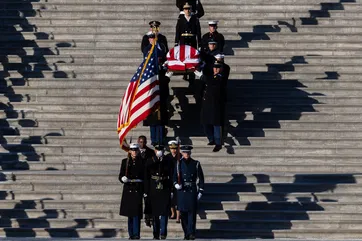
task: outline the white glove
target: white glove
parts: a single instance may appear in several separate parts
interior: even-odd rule
[[[174,195],[175,194],[171,193],[171,199],[173,199]]]
[[[178,190],[181,190],[182,189],[182,185],[178,184],[175,184],[175,188]]]
[[[145,193],[143,195],[144,198],[147,198],[148,195]]]
[[[124,175],[121,179],[123,183],[127,183],[128,182],[128,178],[125,176]]]
[[[197,200],[200,200],[202,196],[202,193],[198,193]]]
[[[200,78],[203,74],[203,73],[204,72],[195,70],[194,73],[196,76]]]
[[[166,77],[171,78],[173,76],[173,72],[169,71],[170,72],[166,72],[165,76],[168,76]]]

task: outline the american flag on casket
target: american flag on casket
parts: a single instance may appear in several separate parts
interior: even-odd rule
[[[169,51],[167,55],[167,59],[166,66],[167,66],[169,71],[174,72],[192,72],[196,70],[200,63],[199,52],[198,50],[188,45],[178,45],[180,46],[176,46]]]

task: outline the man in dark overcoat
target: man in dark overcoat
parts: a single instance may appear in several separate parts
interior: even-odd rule
[[[212,39],[217,42],[217,48],[220,53],[223,53],[225,42],[224,36],[220,33],[217,31],[218,25],[218,20],[208,21],[209,27],[209,32],[203,35],[202,38],[202,50],[204,51],[208,51],[208,48],[209,40]]]
[[[154,155],[154,150],[153,150],[147,146],[147,140],[146,136],[142,135],[138,137],[138,141],[137,142],[139,146],[139,154],[144,162],[145,162]]]
[[[200,0],[176,0],[176,6],[178,7],[180,11],[180,15],[182,15],[184,14],[183,10],[183,6],[187,3],[188,3],[191,5],[191,9],[192,13],[196,15],[199,19],[200,18],[203,16],[204,16],[204,10]]]
[[[139,148],[138,144],[131,144],[128,157],[122,160],[119,176],[119,180],[123,185],[123,189],[119,215],[128,217],[128,231],[130,239],[140,239],[140,222],[142,218],[143,209],[144,181],[144,162],[139,155]]]
[[[191,146],[182,146],[181,149],[182,157],[180,161],[175,169],[174,174],[174,185],[177,190],[178,207],[177,207],[181,214],[181,222],[185,237],[186,240],[195,240],[196,224],[196,217],[198,202],[202,196],[204,189],[204,175],[201,166],[200,162],[191,158]]]
[[[204,126],[205,132],[209,141],[208,145],[216,145],[212,152],[218,152],[222,147],[222,138],[221,126],[224,122],[224,111],[226,100],[225,92],[226,93],[225,87],[226,89],[225,79],[222,74],[222,64],[216,61],[213,66],[213,76],[205,76],[205,87],[203,92],[201,114],[201,122]]]
[[[145,48],[150,44],[149,41],[149,36],[154,30],[156,28],[158,29],[161,24],[159,21],[150,21],[149,23],[150,29],[148,33],[143,36],[141,44],[141,52],[143,53],[145,52]],[[169,50],[166,36],[165,36],[159,32],[157,32],[157,34],[158,44],[159,44],[162,51],[166,54],[167,54]]]
[[[160,145],[155,145],[155,154],[152,158],[148,159],[146,163],[145,174],[145,194],[149,200],[150,208],[151,212],[150,213],[153,218],[153,235],[154,239],[166,239],[167,233],[168,217],[171,205],[171,195],[173,184],[172,177],[173,179],[173,165],[172,161],[166,159],[164,155],[164,146]]]
[[[165,159],[173,164],[173,169],[172,173],[174,173],[174,169],[181,158],[181,155],[179,151],[179,142],[175,140],[172,140],[168,142],[170,153],[165,156]],[[180,223],[180,213],[177,209],[176,211],[177,203],[177,192],[173,187],[173,193],[171,201],[171,219],[175,219],[176,217],[176,222],[179,223]]]

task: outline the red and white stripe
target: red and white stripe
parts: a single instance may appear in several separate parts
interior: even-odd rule
[[[132,128],[136,127],[138,123],[145,119],[150,114],[158,107],[160,101],[159,92],[159,84],[158,75],[156,75],[151,78],[147,80],[143,83],[137,88],[138,81],[134,81],[130,83],[122,100],[121,104],[117,123],[119,139],[121,144],[122,148],[126,150],[128,146],[126,142],[124,141],[127,134]]]
[[[181,45],[175,47],[171,49],[167,55],[168,67],[169,71],[179,71],[194,70],[199,64],[200,63],[199,54],[198,50],[188,45]]]

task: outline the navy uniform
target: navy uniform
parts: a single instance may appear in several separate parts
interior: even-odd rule
[[[169,50],[168,46],[167,37],[160,33],[157,33],[158,43],[160,46],[160,47],[166,56]],[[145,52],[145,48],[149,45],[149,32],[143,36],[141,46],[141,52],[143,53]],[[152,31],[153,28],[157,28],[162,24],[158,21],[150,21],[149,23],[150,27],[150,31]]]
[[[171,153],[167,154],[165,157],[166,161],[172,163],[172,169],[173,167],[172,173],[174,173],[174,168],[176,167],[177,163],[180,159],[181,158],[181,154],[179,152],[179,145],[178,141],[174,140],[172,140],[168,142],[169,148]],[[171,210],[172,216],[171,214],[171,219],[175,219],[176,217],[176,222],[179,223],[180,221],[180,212],[178,211],[176,211],[177,203],[177,193],[176,189],[173,188],[171,203]]]
[[[178,7],[180,11],[180,15],[184,14],[183,11],[183,7],[186,3],[186,2],[190,4],[192,7],[192,13],[194,13],[198,18],[202,18],[200,17],[204,16],[204,10],[200,0],[176,0],[176,6]]]
[[[153,233],[154,239],[159,239],[161,235],[161,239],[166,239],[167,235],[167,231],[168,217],[171,205],[171,194],[173,187],[172,182],[173,172],[173,163],[165,158],[164,153],[164,146],[160,145],[155,145],[156,154],[152,158],[148,159],[146,163],[145,174],[145,193],[149,202],[149,213],[153,218]]]
[[[201,46],[201,29],[199,20],[196,15],[191,14],[190,19],[187,19],[185,13],[184,15],[180,15],[180,16],[177,22],[176,29],[175,41],[175,45],[179,44],[182,45],[189,45],[197,49],[198,45]],[[191,8],[191,6],[186,3],[183,8],[186,12],[186,10]]]
[[[174,185],[177,190],[178,209],[181,213],[181,222],[183,230],[185,235],[185,239],[195,239],[196,223],[196,215],[197,211],[198,201],[201,197],[204,190],[204,175],[199,161],[195,160],[190,157],[192,146],[184,146],[180,148],[183,156],[175,169],[174,174]],[[190,154],[186,159],[184,156],[185,154]]]
[[[223,35],[217,31],[217,27],[218,21],[214,20],[215,21],[210,21],[208,22],[209,26],[209,28],[215,28],[215,31],[213,32],[210,31],[202,36],[202,50],[204,51],[208,51],[208,43],[211,38],[217,42],[217,48],[220,53],[223,53],[224,49],[225,41],[225,39]]]
[[[213,66],[213,68],[220,69],[220,73],[209,76],[205,76],[205,81],[206,81],[202,99],[201,118],[201,122],[204,126],[206,135],[209,140],[209,145],[215,145],[214,152],[219,151],[222,147],[222,132],[221,127],[224,122],[224,111],[226,99],[225,92],[226,94],[226,85],[224,76],[222,74],[222,64],[216,61]]]
[[[124,184],[123,189],[119,215],[128,217],[128,230],[130,239],[140,239],[140,221],[142,217],[144,183],[143,184],[144,176],[144,162],[138,154],[139,148],[138,144],[130,144],[130,151],[136,151],[138,155],[134,158],[130,155],[126,158],[122,160],[119,176],[119,181]]]

